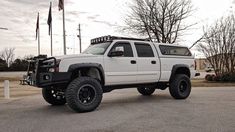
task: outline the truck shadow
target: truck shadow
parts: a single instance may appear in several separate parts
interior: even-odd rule
[[[102,102],[101,103],[100,109],[102,109],[106,107],[110,107],[110,108],[114,106],[127,105],[143,105],[148,103],[155,104],[166,102],[168,102],[174,100],[170,95],[164,94],[160,94],[162,95],[158,95],[144,96],[140,95],[132,96],[134,95],[127,97],[129,96],[123,97],[107,98],[104,97]]]
[[[107,108],[113,109],[113,107],[123,105],[142,105],[146,103],[159,103],[171,100],[173,100],[171,96],[166,94],[167,95],[161,94],[163,95],[153,95],[149,96],[135,95],[123,97],[124,96],[111,98],[109,97],[104,97],[99,107],[99,110],[97,111],[103,110]],[[73,111],[66,106],[68,105],[58,106],[47,105],[42,107],[37,107],[37,109],[34,109],[35,111],[40,113],[44,111],[45,113],[45,110],[48,114],[48,115],[52,114],[54,115],[64,113],[73,113]]]
[[[112,99],[108,98],[103,98],[102,104],[103,103],[113,103],[111,104],[116,103],[138,103],[151,102],[155,101],[153,102],[160,102],[162,100],[172,100],[172,97],[169,95],[155,95],[147,96],[139,95],[135,95],[137,96],[133,96],[119,97],[121,98],[116,97]]]

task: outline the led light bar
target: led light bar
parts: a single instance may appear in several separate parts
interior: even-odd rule
[[[97,44],[107,42],[112,41],[111,38],[111,37],[109,34],[108,36],[104,36],[92,39],[91,40],[91,44]]]
[[[145,41],[151,41],[148,39],[144,39],[134,38],[120,37],[108,35],[109,36],[104,36],[92,39],[91,40],[91,45],[102,43],[106,42],[110,42],[114,40],[120,39],[125,40],[130,40]]]

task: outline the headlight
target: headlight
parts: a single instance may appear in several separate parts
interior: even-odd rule
[[[56,59],[56,66],[60,66],[59,65],[61,61],[60,59]]]
[[[62,60],[58,59],[56,61],[56,65],[55,72],[59,72],[59,65],[61,61]]]
[[[51,72],[59,72],[59,64],[61,60],[59,59],[57,59],[56,62],[55,67],[49,68],[48,71]]]

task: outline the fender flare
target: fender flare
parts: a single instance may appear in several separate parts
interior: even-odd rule
[[[98,69],[98,70],[101,75],[101,79],[104,81],[101,83],[105,84],[105,77],[104,70],[101,64],[97,63],[76,63],[78,64],[73,64],[69,66],[68,71],[68,72],[72,72],[77,69],[84,68],[94,68]]]
[[[179,68],[184,68],[188,69],[189,73],[189,78],[191,76],[190,73],[191,75],[190,71],[189,66],[185,64],[177,64],[173,66],[171,73],[170,80],[168,81],[171,81],[174,76],[175,76],[176,72]]]

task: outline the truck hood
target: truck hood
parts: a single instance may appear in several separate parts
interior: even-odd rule
[[[83,58],[92,57],[96,57],[99,55],[85,54],[75,54],[73,55],[67,55],[59,56],[55,56],[56,59],[64,60],[65,59],[78,58]]]

